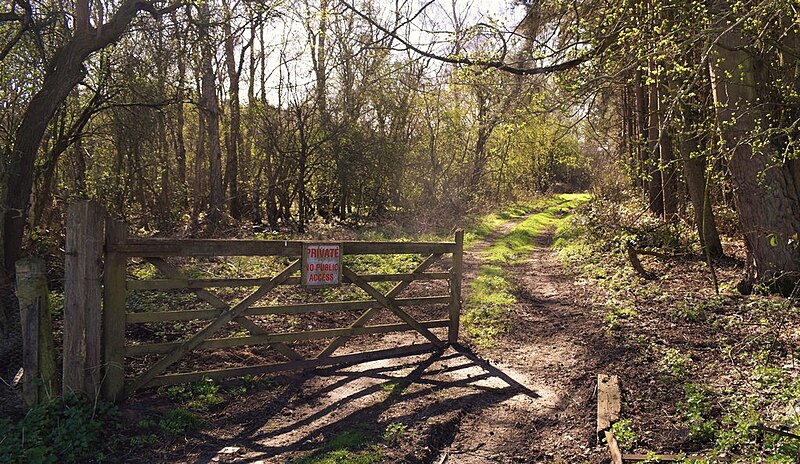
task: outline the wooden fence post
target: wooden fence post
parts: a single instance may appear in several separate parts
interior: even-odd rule
[[[461,285],[463,270],[463,248],[464,230],[458,229],[455,235],[455,249],[453,252],[450,287],[451,293],[451,301],[449,307],[449,317],[450,321],[448,333],[448,341],[451,345],[457,343],[459,331],[461,306]]]
[[[128,235],[127,223],[109,219],[106,223],[106,256],[104,268],[103,307],[103,360],[105,368],[102,389],[102,397],[109,401],[118,401],[123,398],[124,386],[124,354],[126,315],[126,265],[127,261],[125,256],[113,251],[113,245],[124,243]]]
[[[105,210],[98,202],[91,200],[83,200],[69,205],[67,209],[67,219],[65,263],[65,280],[63,382],[63,393],[76,392],[85,393],[91,400],[97,397],[102,376],[101,366],[101,268],[103,253]]]
[[[23,342],[23,398],[28,408],[55,394],[56,375],[52,320],[48,300],[48,291],[45,260],[37,257],[28,257],[15,262],[16,270],[17,296],[20,307]]]

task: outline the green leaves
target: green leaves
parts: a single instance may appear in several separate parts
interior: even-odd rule
[[[15,424],[5,419],[0,419],[0,463],[7,464],[28,463],[35,464],[101,462],[105,460],[107,451],[115,445],[116,441],[115,433],[120,429],[118,414],[114,406],[102,402],[92,403],[82,396],[71,395],[48,400],[33,407],[21,422]]]

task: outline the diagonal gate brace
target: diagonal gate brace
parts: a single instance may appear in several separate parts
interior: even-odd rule
[[[160,258],[148,258],[148,261],[161,272],[169,278],[178,279],[182,279],[186,276],[175,266]],[[229,305],[222,300],[213,293],[203,289],[190,289],[200,298],[208,303],[213,307],[222,311],[227,311],[231,309]],[[240,316],[233,319],[236,324],[245,329],[253,335],[268,335],[268,332],[245,316]],[[272,345],[274,349],[292,361],[300,360],[304,358],[285,343],[279,342]]]
[[[343,276],[362,289],[384,307],[389,310],[430,341],[435,346],[440,349],[444,349],[445,347],[443,342],[431,332],[398,306],[393,299],[387,297],[382,293],[373,287],[361,277],[347,267],[342,267]]]
[[[317,355],[317,358],[323,358],[331,356],[335,351],[346,343],[350,336],[340,336],[332,341],[324,350]],[[371,308],[365,312],[354,322],[348,328],[355,328],[364,327],[380,310],[380,308]],[[421,274],[442,257],[442,254],[433,254],[428,257],[413,270],[411,274]],[[390,299],[395,298],[414,281],[407,281],[399,282],[388,292],[384,296]]]
[[[133,380],[130,385],[126,387],[125,396],[129,396],[133,392],[144,386],[176,362],[226,324],[241,315],[249,307],[286,280],[295,272],[300,269],[300,260],[296,260],[282,271],[247,297],[228,310],[223,312],[220,316],[190,338],[185,340],[174,350],[163,357],[142,374]]]

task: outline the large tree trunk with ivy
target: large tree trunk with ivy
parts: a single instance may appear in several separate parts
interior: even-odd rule
[[[764,99],[767,94],[761,74],[764,70],[763,65],[747,48],[749,43],[739,25],[725,29],[713,49],[709,62],[717,121],[720,128],[725,150],[729,155],[728,165],[734,183],[734,198],[749,254],[748,282],[756,284],[765,284],[785,294],[793,293],[800,277],[800,250],[797,239],[800,228],[800,193],[793,174],[793,161],[786,161],[772,141],[762,136],[770,117]],[[715,4],[718,15],[729,10],[727,2],[718,0]]]

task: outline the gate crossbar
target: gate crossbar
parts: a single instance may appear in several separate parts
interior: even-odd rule
[[[388,298],[382,293],[377,290],[355,273],[347,267],[343,266],[343,276],[362,289],[370,295],[384,307],[393,313],[415,330],[424,336],[435,346],[440,349],[444,349],[444,344],[432,333],[407,313],[400,308],[392,299]]]
[[[223,311],[228,311],[232,308],[213,293],[201,288],[196,289],[189,289],[200,298],[208,303],[214,308]],[[185,278],[184,274],[175,266],[167,262],[161,258],[149,258],[148,261],[161,272],[169,278]],[[246,317],[241,315],[234,318],[233,321],[241,327],[247,330],[252,335],[268,335],[268,332]],[[304,358],[283,342],[278,342],[271,345],[277,351],[286,357],[290,360],[299,360]]]

